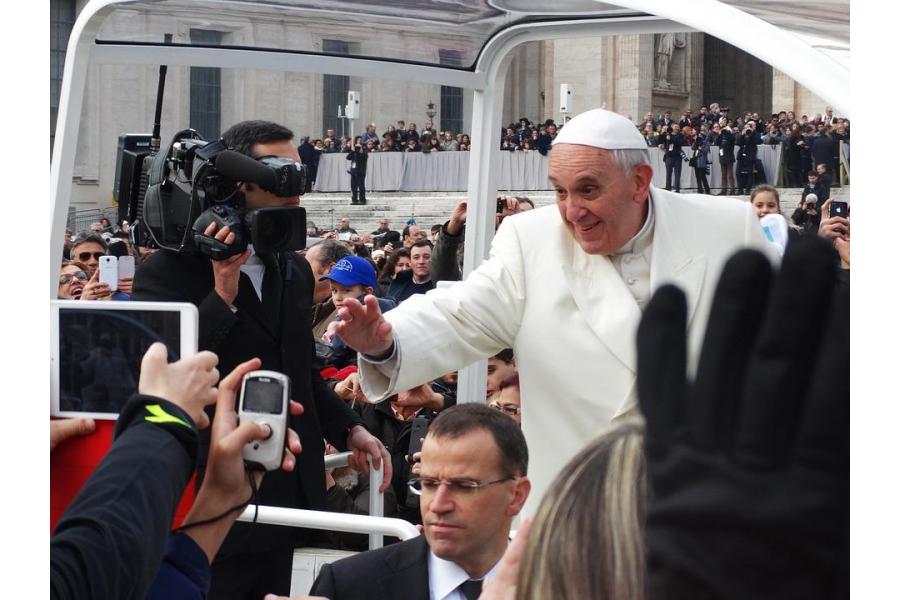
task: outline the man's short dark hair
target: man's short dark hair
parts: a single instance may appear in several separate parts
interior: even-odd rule
[[[98,233],[91,231],[81,231],[72,241],[72,249],[84,243],[93,242],[101,245],[106,251],[108,245],[105,239]]]
[[[516,200],[521,204],[521,203],[525,203],[529,204],[532,208],[535,208],[535,205],[533,201],[529,198],[528,197],[524,197],[516,196]]]
[[[260,120],[241,121],[234,125],[221,135],[226,146],[244,155],[252,156],[251,150],[254,144],[293,140],[294,135],[290,129],[273,122]]]
[[[409,235],[410,229],[412,225],[407,225],[403,228],[402,232],[402,236],[404,239],[408,237],[409,237]]]
[[[320,248],[320,256],[323,263],[327,264],[336,263],[343,258],[349,256],[351,252],[344,243],[331,239],[325,239],[313,245],[309,248]]]
[[[419,240],[413,243],[409,250],[412,250],[413,248],[428,247],[429,249],[433,249],[433,244],[430,240],[422,239],[424,240]]]
[[[513,350],[511,348],[507,348],[498,353],[491,358],[497,359],[502,361],[507,364],[513,363],[515,358]]]
[[[817,177],[819,176],[818,172],[814,170],[810,170],[807,174],[808,177]]]
[[[436,224],[432,226],[431,229],[432,234],[441,230],[442,226],[441,224]]]
[[[526,475],[528,466],[528,450],[525,438],[518,423],[500,411],[479,403],[458,404],[443,411],[434,419],[428,430],[428,436],[435,438],[445,438],[454,439],[479,430],[484,430],[490,433],[500,452],[501,463],[508,471],[509,476]]]

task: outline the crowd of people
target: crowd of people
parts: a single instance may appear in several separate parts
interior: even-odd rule
[[[324,566],[311,591],[335,600],[374,597],[524,598],[827,597],[818,592],[844,589],[846,449],[849,346],[844,336],[844,291],[849,295],[850,218],[833,213],[829,191],[817,177],[792,218],[791,236],[779,249],[763,234],[762,219],[782,212],[777,188],[754,185],[750,205],[726,199],[710,204],[698,196],[678,196],[652,187],[646,135],[623,117],[596,109],[553,131],[550,177],[557,195],[557,205],[536,210],[527,197],[500,196],[491,258],[462,282],[467,202],[458,204],[444,222],[423,229],[412,220],[398,231],[383,217],[372,232],[357,232],[347,216],[330,232],[307,222],[307,249],[260,257],[251,250],[222,261],[131,246],[125,227],[67,234],[58,297],[84,301],[137,299],[192,302],[200,309],[200,348],[217,354],[218,370],[232,373],[220,384],[207,457],[190,442],[173,473],[182,488],[196,460],[204,480],[186,530],[172,535],[162,556],[175,499],[156,507],[156,519],[141,523],[148,538],[140,584],[161,598],[181,587],[211,598],[262,598],[267,592],[288,595],[292,551],[297,544],[365,550],[363,537],[337,534],[320,539],[269,526],[236,523],[214,515],[249,495],[245,479],[227,487],[220,473],[239,470],[233,444],[235,380],[252,367],[288,372],[305,416],[289,420],[304,449],[284,464],[297,474],[268,473],[259,490],[260,503],[362,514],[371,493],[385,493],[385,513],[421,526],[424,536]],[[224,134],[230,146],[250,156],[301,156],[290,131],[272,123],[244,122]],[[196,438],[203,424],[201,408],[213,399],[203,386],[204,403],[166,397],[178,386],[146,386],[142,372],[140,407],[161,397]],[[139,264],[134,280],[119,281],[119,297],[96,280],[98,260],[117,244]],[[486,386],[475,402],[457,403],[457,370],[481,358],[488,359]],[[60,552],[79,542],[86,504],[83,499],[62,520],[51,547]],[[184,432],[168,423],[163,434],[131,417],[122,423],[114,451],[126,445],[129,431],[174,436]],[[70,585],[78,564],[60,553],[54,590]],[[366,454],[386,471],[381,491],[368,489]],[[248,209],[283,201],[257,188],[245,191]],[[349,467],[325,470],[325,454],[352,449]],[[783,486],[784,495],[765,498],[773,512],[753,512],[760,495]],[[524,520],[513,545],[508,545],[512,522],[522,511],[535,517]],[[686,365],[700,361],[694,386],[686,386]],[[227,229],[207,232],[226,245],[235,239]],[[412,439],[415,423],[429,423],[425,439]],[[707,512],[709,527],[696,527],[697,506]],[[588,546],[600,548],[601,559],[586,562]],[[521,137],[541,133],[523,119]],[[785,546],[792,548],[789,570],[781,563]],[[265,434],[246,429],[241,442]],[[706,134],[719,125],[703,117]],[[655,285],[659,277],[681,287]],[[707,407],[697,414],[678,406]],[[783,255],[781,274],[771,272]]]
[[[850,143],[850,120],[836,116],[830,106],[820,113],[796,116],[792,110],[765,115],[749,111],[738,115],[731,114],[730,108],[711,103],[696,110],[689,109],[676,118],[670,109],[658,116],[648,112],[637,125],[648,147],[664,150],[667,177],[666,189],[672,189],[672,175],[677,192],[682,162],[688,162],[697,175],[699,193],[710,193],[707,178],[709,161],[717,160],[723,168],[723,196],[732,193],[746,194],[757,183],[766,180],[757,157],[757,147],[761,145],[781,146],[784,152],[785,186],[795,188],[804,187],[808,173],[815,172],[820,164],[833,182],[839,183],[840,143]],[[718,147],[718,157],[710,157],[710,146]]]

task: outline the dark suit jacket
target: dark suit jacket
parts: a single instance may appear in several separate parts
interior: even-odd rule
[[[361,553],[323,566],[310,591],[310,595],[327,597],[331,600],[363,600],[374,599],[407,600],[429,600],[428,561],[428,547],[426,537],[421,536],[376,550]]]
[[[325,510],[323,435],[341,450],[345,448],[348,428],[361,420],[320,378],[314,364],[315,348],[311,331],[311,298],[314,281],[308,262],[290,251],[277,264],[274,259],[267,270],[279,276],[264,278],[263,289],[264,306],[259,300],[249,278],[241,273],[235,314],[213,290],[214,281],[210,259],[198,254],[188,255],[159,250],[137,269],[134,281],[134,300],[191,302],[199,309],[199,349],[214,351],[219,357],[218,369],[223,377],[239,364],[253,357],[261,358],[262,368],[282,372],[290,377],[292,398],[304,405],[304,414],[289,419],[289,425],[299,434],[303,447],[294,472],[275,471],[267,474],[259,491],[259,504]],[[292,545],[297,534],[292,528],[236,523],[222,547],[222,553],[257,552]],[[200,476],[204,473],[208,446],[200,450]],[[203,441],[208,445],[208,433]]]

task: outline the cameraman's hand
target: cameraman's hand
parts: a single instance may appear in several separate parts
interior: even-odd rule
[[[167,351],[164,344],[157,342],[150,346],[142,359],[138,391],[142,394],[155,396],[176,404],[189,415],[199,430],[209,426],[209,420],[203,408],[215,402],[216,398],[215,386],[219,379],[219,373],[216,367],[218,360],[217,355],[206,350],[190,357],[182,359],[171,364],[167,363]]]
[[[107,283],[99,282],[99,267],[91,277],[87,284],[85,284],[81,294],[80,300],[90,301],[104,298],[110,295],[111,291]]]
[[[371,457],[373,468],[378,469],[383,469],[383,482],[378,491],[383,493],[389,486],[392,478],[393,470],[391,457],[383,443],[369,432],[361,424],[352,427],[348,435],[346,445],[352,453],[348,458],[348,465],[363,475],[369,476],[369,467],[367,456]]]
[[[232,305],[238,293],[240,274],[240,267],[252,256],[249,249],[241,254],[219,261],[212,260],[212,265],[214,277],[214,290],[226,304]],[[227,245],[233,244],[236,236],[227,225],[217,232],[217,225],[214,221],[204,230],[204,235],[211,236]]]
[[[452,236],[456,236],[460,235],[465,225],[467,217],[467,201],[462,201],[455,206],[451,214],[447,227],[447,233]]]
[[[254,477],[257,487],[265,474],[259,471],[246,472],[242,455],[243,447],[250,442],[264,439],[271,433],[268,427],[249,421],[239,424],[235,409],[235,397],[245,374],[260,367],[261,361],[255,358],[238,365],[220,384],[217,395],[215,417],[212,426],[210,448],[206,476],[191,510],[183,522],[185,526],[214,517],[234,508],[229,516],[188,529],[186,533],[202,548],[211,562],[234,521],[240,514],[239,508],[248,501],[252,493],[248,477]],[[282,469],[292,471],[295,465],[294,454],[299,454],[302,450],[298,436],[293,430],[288,429]],[[304,411],[299,403],[291,401],[290,408],[291,415],[298,416]]]

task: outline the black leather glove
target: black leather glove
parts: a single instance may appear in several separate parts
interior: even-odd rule
[[[661,287],[650,301],[638,330],[638,394],[646,420],[646,450],[652,494],[647,517],[648,599],[819,599],[849,597],[849,289],[835,289],[837,257],[826,241],[814,237],[790,243],[780,273],[774,276],[766,259],[758,252],[743,249],[728,261],[715,294],[694,383],[686,382],[686,304],[683,292],[672,286]]]

